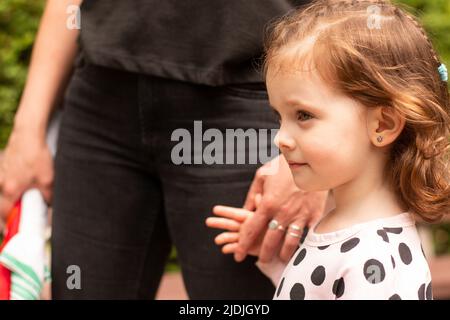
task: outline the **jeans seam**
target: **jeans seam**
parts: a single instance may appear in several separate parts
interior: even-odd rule
[[[143,146],[148,147],[150,146],[150,142],[148,139],[149,129],[146,123],[145,114],[145,101],[143,101],[145,98],[146,91],[145,84],[145,80],[144,76],[139,76],[138,81],[137,89],[137,93],[139,113],[139,120],[141,135],[141,142]]]
[[[149,115],[152,111],[154,105],[153,100],[153,87],[151,82],[149,86],[150,77],[145,75],[140,75],[138,79],[137,92],[139,120],[141,136],[141,143],[142,153],[145,157],[147,164],[152,163],[150,164],[155,164],[155,157],[154,153],[156,148],[155,143],[156,134],[153,134],[150,121],[154,119],[154,117]]]
[[[144,268],[146,264],[147,258],[150,253],[148,249],[152,240],[156,225],[158,221],[158,216],[156,216],[153,222],[150,233],[149,231],[148,234],[148,238],[146,239],[145,252],[142,256],[142,260],[141,264],[139,268],[139,274],[136,278],[136,284],[135,282],[136,290],[136,299],[138,299],[140,294],[140,291],[143,284],[144,286],[142,279],[144,272]],[[156,215],[162,214],[166,214],[164,212],[160,212]]]
[[[136,283],[134,284],[136,289],[135,291],[136,297],[137,300],[139,298],[140,290],[143,284],[142,278],[144,273],[144,269],[147,257],[149,253],[148,250],[152,237],[152,233],[155,231],[154,228],[156,226],[152,225],[152,230],[153,231],[149,232],[149,236],[146,241],[145,251],[142,255],[142,261],[140,266],[139,267],[139,274],[136,278]]]
[[[148,146],[147,135],[147,128],[145,123],[144,108],[142,100],[142,95],[145,91],[143,87],[143,76],[139,76],[138,80],[137,89],[138,104],[139,114],[139,118],[141,137],[141,142],[144,146]]]

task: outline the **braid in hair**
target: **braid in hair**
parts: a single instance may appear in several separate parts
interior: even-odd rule
[[[419,30],[424,39],[427,43],[430,51],[430,53],[433,58],[434,62],[435,62],[437,67],[439,67],[441,63],[439,58],[433,46],[433,44],[429,37],[428,37],[427,33],[423,27],[418,21],[418,20],[411,15],[397,8],[396,7],[395,11],[399,16],[403,16],[409,20],[410,20],[413,25]]]

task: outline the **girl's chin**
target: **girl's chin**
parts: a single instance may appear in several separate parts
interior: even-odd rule
[[[311,181],[308,179],[301,178],[294,175],[294,181],[297,187],[302,190],[308,192],[328,191],[330,188],[326,186],[321,185],[317,183],[317,179],[313,181]]]
[[[297,187],[300,189],[305,191],[309,191],[314,188],[313,184],[308,182],[309,181],[305,181],[305,179],[301,179],[297,178],[294,176],[294,181]]]

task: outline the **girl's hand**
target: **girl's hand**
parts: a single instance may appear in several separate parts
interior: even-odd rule
[[[254,214],[254,212],[245,209],[226,206],[215,206],[213,209],[213,213],[220,217],[211,217],[206,219],[206,225],[211,228],[227,230],[227,231],[220,234],[215,238],[215,243],[221,247],[223,244],[222,251],[225,254],[234,254],[238,244],[240,235],[239,231],[242,224],[248,217]],[[258,256],[264,233],[249,250],[249,255]]]

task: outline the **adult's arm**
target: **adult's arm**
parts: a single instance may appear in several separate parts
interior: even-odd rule
[[[14,120],[14,125],[0,164],[0,217],[4,218],[24,191],[31,187],[36,187],[41,191],[47,202],[51,202],[51,189],[53,181],[53,167],[52,158],[45,140],[47,127],[50,115],[53,109],[61,100],[71,74],[73,63],[77,50],[78,29],[69,29],[66,22],[70,17],[66,9],[72,5],[80,5],[83,0],[47,0],[45,8],[40,24],[32,54],[29,70],[24,90]]]

